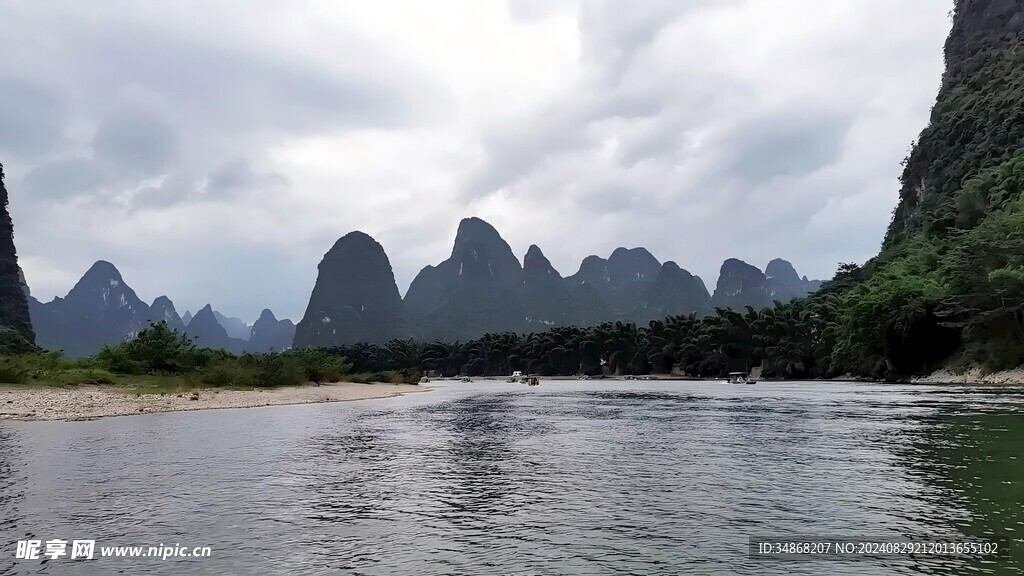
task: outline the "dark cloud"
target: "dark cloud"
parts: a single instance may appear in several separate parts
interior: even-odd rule
[[[0,152],[6,155],[29,156],[50,152],[59,143],[66,116],[62,98],[50,87],[6,77],[0,77],[0,94],[2,98],[0,105]]]
[[[849,114],[833,112],[816,112],[811,109],[793,109],[781,113],[767,115],[738,126],[720,144],[730,157],[727,166],[729,173],[742,179],[748,183],[760,183],[780,176],[793,177],[805,176],[838,161],[841,156],[843,141],[854,120]]]
[[[92,95],[108,93],[126,85],[137,86],[158,96],[179,119],[197,121],[224,129],[250,131],[319,131],[331,126],[361,126],[402,124],[413,119],[405,84],[400,76],[400,66],[385,67],[372,71],[356,70],[340,74],[280,58],[276,58],[162,29],[118,26],[107,29],[90,29],[72,32],[72,40],[89,49],[74,58],[80,61],[83,81],[93,85]],[[352,55],[368,48],[353,38]],[[344,54],[338,54],[340,61],[348,60]]]
[[[91,192],[102,186],[106,180],[106,173],[97,162],[90,158],[81,157],[67,160],[56,161],[40,165],[28,171],[22,181],[23,187],[33,200],[42,201],[62,201],[80,194]]]
[[[97,131],[94,141],[94,150],[98,158],[106,161],[124,171],[142,177],[158,175],[169,168],[177,157],[178,147],[178,136],[168,122],[158,114],[152,111],[141,109],[123,108],[115,111],[104,118]]]
[[[288,178],[278,173],[256,173],[248,159],[240,158],[221,165],[209,175],[205,192],[211,197],[235,194],[254,189],[279,189],[286,188],[289,184]]]

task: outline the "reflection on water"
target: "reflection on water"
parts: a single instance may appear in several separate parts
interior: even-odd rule
[[[0,425],[0,574],[68,573],[261,574],[324,573],[387,574],[720,574],[1021,573],[1024,530],[1024,421],[1019,391],[829,383],[768,383],[739,388],[718,383],[548,382],[538,390],[498,383],[459,384],[404,398],[341,404],[151,415],[74,423],[9,423]],[[747,557],[747,537],[787,534],[933,538],[975,537],[1016,541],[1010,554],[987,561],[928,557],[819,562],[758,561]],[[95,538],[99,544],[212,546],[213,558],[14,561],[14,542],[30,534],[41,539]]]

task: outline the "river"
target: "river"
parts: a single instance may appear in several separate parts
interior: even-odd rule
[[[139,415],[84,422],[0,422],[0,574],[607,574],[1021,574],[1024,568],[1024,392],[1020,389],[829,383],[762,382],[753,387],[713,382],[602,381],[546,381],[539,387],[483,381],[443,384],[429,393],[360,402]],[[1000,543],[999,554],[971,558],[906,554],[872,558],[820,556],[808,561],[751,556],[750,537],[840,538],[844,536],[953,542],[971,538]],[[95,539],[95,558],[16,559],[17,540],[53,540]],[[132,558],[98,557],[102,546],[210,547],[210,557]]]

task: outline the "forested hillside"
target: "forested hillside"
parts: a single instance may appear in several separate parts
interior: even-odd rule
[[[905,374],[926,371],[941,362],[998,369],[1020,365],[1024,359],[1024,218],[1021,194],[1024,175],[1024,5],[1018,0],[958,0],[953,13],[953,26],[945,47],[946,69],[931,117],[903,166],[901,196],[880,255],[851,275],[863,280],[844,295],[839,345],[835,353],[855,372],[877,375],[885,371]]]

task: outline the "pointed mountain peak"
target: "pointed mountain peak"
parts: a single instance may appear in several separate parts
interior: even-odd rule
[[[481,219],[474,217],[462,219],[459,225],[453,249],[453,257],[460,252],[460,248],[468,244],[478,244],[491,245],[499,247],[504,251],[511,252],[511,249],[499,233],[493,226]]]
[[[543,253],[539,247],[535,245],[531,245],[526,254],[523,261],[523,267],[524,271],[540,271],[546,273],[550,271],[557,273],[546,256]]]
[[[167,308],[174,309],[174,305],[167,295],[163,295],[156,298],[151,305],[151,308]]]
[[[258,322],[278,322],[273,312],[269,309],[263,309],[257,321]]]
[[[457,239],[463,237],[470,239],[482,236],[497,236],[498,232],[491,224],[477,217],[470,217],[461,220],[457,231]]]
[[[666,261],[662,266],[662,271],[669,272],[681,271],[681,268],[673,261]]]
[[[197,312],[195,316],[197,317],[201,314],[208,315],[213,315],[215,318],[214,312],[212,308],[212,305],[208,303],[201,309]]]
[[[373,237],[361,231],[352,231],[339,238],[328,252],[328,254],[337,250],[343,250],[347,247],[351,246],[370,245],[379,245]]]
[[[83,276],[81,281],[103,281],[108,280],[113,281],[122,282],[123,278],[118,270],[111,262],[100,260],[93,264]]]

